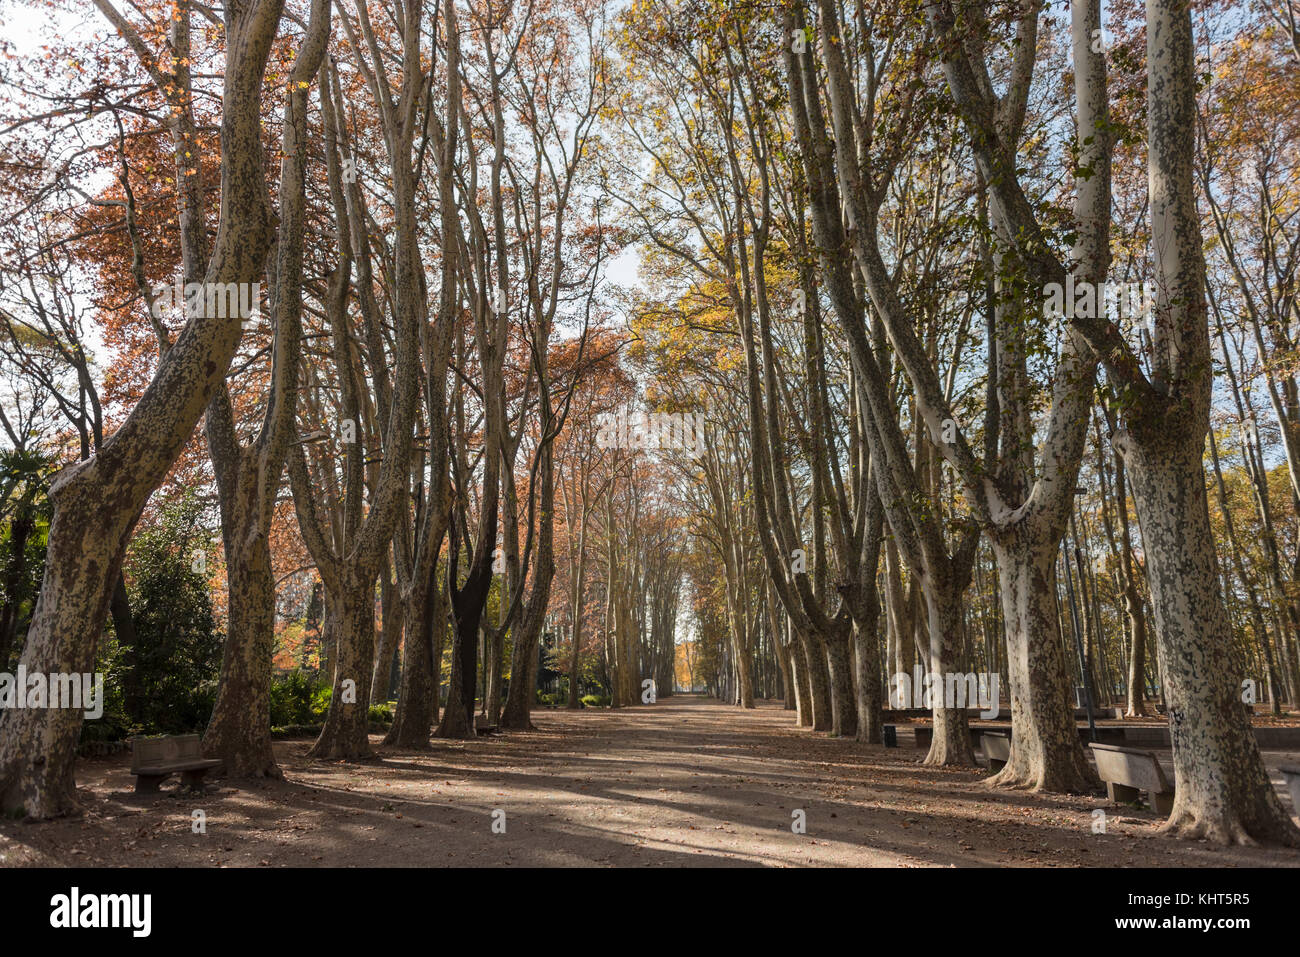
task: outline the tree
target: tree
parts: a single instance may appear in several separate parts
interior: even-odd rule
[[[193,316],[160,365],[149,387],[124,423],[89,460],[63,470],[52,482],[50,495],[53,507],[45,576],[21,661],[32,672],[86,673],[91,670],[95,646],[131,531],[148,497],[182,449],[203,410],[218,387],[238,343],[242,321],[238,315],[223,317]],[[270,240],[262,160],[260,103],[264,68],[281,16],[281,0],[243,0],[224,7],[227,54],[222,118],[222,212],[211,255],[201,273],[206,283],[253,283],[259,277]],[[75,745],[83,714],[73,709],[26,710],[9,716],[0,729],[0,809],[44,819],[73,811]],[[163,62],[107,0],[96,4],[115,25],[160,89],[171,81],[156,64]],[[184,177],[191,165],[179,140],[177,178]]]
[[[273,312],[273,360],[264,421],[255,438],[245,446],[238,438],[229,390],[223,381],[206,411],[205,426],[219,494],[228,584],[228,624],[217,696],[204,738],[204,754],[223,759],[225,772],[234,776],[280,776],[271,747],[269,703],[274,634],[275,590],[269,533],[285,462],[297,437],[296,411],[302,328],[303,267],[306,216],[307,102],[312,79],[320,73],[329,36],[330,0],[312,0],[311,19],[290,73],[285,111],[279,196],[279,223],[274,264],[266,271],[275,279],[270,298]],[[202,207],[188,212],[202,223]],[[321,101],[330,95],[322,81]]]
[[[357,25],[345,14],[341,20],[355,63],[376,106],[393,189],[393,244],[385,252],[394,269],[388,304],[394,322],[393,372],[389,378],[378,306],[370,278],[371,240],[367,204],[357,181],[343,182],[342,158],[331,152],[327,160],[331,197],[342,250],[327,308],[341,396],[338,438],[344,446],[345,495],[342,526],[320,520],[303,444],[297,442],[289,470],[302,537],[320,572],[325,591],[326,613],[337,629],[339,656],[333,672],[331,704],[312,756],[329,759],[352,758],[368,755],[368,707],[374,656],[374,600],[376,580],[398,520],[406,510],[413,431],[419,397],[420,345],[428,310],[416,212],[417,171],[426,143],[415,144],[422,107],[427,108],[427,84],[421,50],[423,4],[405,6],[393,41],[400,51],[400,92],[396,94],[386,71],[378,61],[380,54],[364,4],[357,4]],[[358,350],[353,341],[348,298],[350,262],[355,254],[359,269],[357,289],[378,412],[377,437],[383,460],[374,482],[369,510],[362,514],[366,492],[362,406]],[[343,111],[342,93],[335,87],[332,109],[336,130]]]

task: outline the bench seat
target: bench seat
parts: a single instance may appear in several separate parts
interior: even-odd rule
[[[1300,816],[1300,766],[1283,766],[1279,768],[1288,787],[1292,799],[1294,812]]]
[[[1144,791],[1147,795],[1150,806],[1159,814],[1168,815],[1172,810],[1175,791],[1173,784],[1168,781],[1155,754],[1147,750],[1092,742],[1089,746],[1093,752],[1099,776],[1106,784],[1109,799],[1114,804],[1131,803],[1140,800]]]
[[[1011,739],[1005,734],[994,732],[988,732],[981,735],[981,744],[983,752],[989,763],[989,771],[998,773],[1010,759]]]
[[[131,773],[137,777],[136,793],[157,793],[163,781],[174,774],[181,774],[183,788],[201,790],[206,773],[222,764],[222,760],[204,758],[201,752],[200,737],[196,734],[169,737],[132,739],[132,762]]]

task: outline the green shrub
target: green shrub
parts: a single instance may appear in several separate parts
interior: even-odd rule
[[[582,697],[581,701],[583,706],[588,708],[599,707],[608,707],[611,701],[610,697],[605,695],[593,695],[589,694]]]
[[[0,605],[13,614],[14,642],[8,643],[0,635],[0,672],[13,671],[8,663],[11,656],[18,658],[43,575],[51,507],[48,497],[48,481],[54,467],[53,461],[40,453],[16,450],[0,450]]]
[[[271,726],[307,725],[314,722],[319,715],[313,708],[315,695],[321,688],[318,676],[313,672],[298,670],[273,677],[270,693]]]
[[[312,694],[310,706],[312,717],[319,719],[323,719],[328,710],[332,696],[332,687],[321,685]]]
[[[203,506],[197,499],[189,496],[164,505],[158,517],[131,541],[124,565],[135,635],[134,647],[122,647],[118,634],[99,643],[95,670],[105,673],[106,719],[104,727],[88,731],[82,741],[140,734],[174,734],[203,731],[213,709],[224,638],[214,622],[209,583],[206,574],[195,568],[193,554],[202,541],[196,534]]]
[[[125,669],[123,653],[117,643],[115,635],[111,631],[106,633],[96,648],[96,669],[105,675],[103,694],[103,715],[98,720],[87,720],[83,722],[79,743],[86,744],[125,740],[141,729],[132,724],[126,709],[123,678]]]

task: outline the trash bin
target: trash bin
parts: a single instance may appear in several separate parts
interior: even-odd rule
[[[887,724],[882,726],[882,733],[884,746],[888,748],[896,748],[898,745],[896,726]]]

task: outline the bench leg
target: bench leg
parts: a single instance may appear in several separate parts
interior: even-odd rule
[[[204,790],[204,778],[207,772],[205,768],[196,770],[190,770],[182,772],[182,788],[202,793]]]
[[[1174,793],[1170,792],[1148,792],[1151,805],[1155,812],[1166,817],[1172,813],[1174,801]]]
[[[1136,788],[1112,782],[1106,782],[1108,798],[1112,804],[1130,804],[1140,800],[1142,792]]]
[[[159,792],[161,783],[166,779],[167,775],[137,775],[137,780],[135,789],[135,793],[140,794],[151,794]]]

